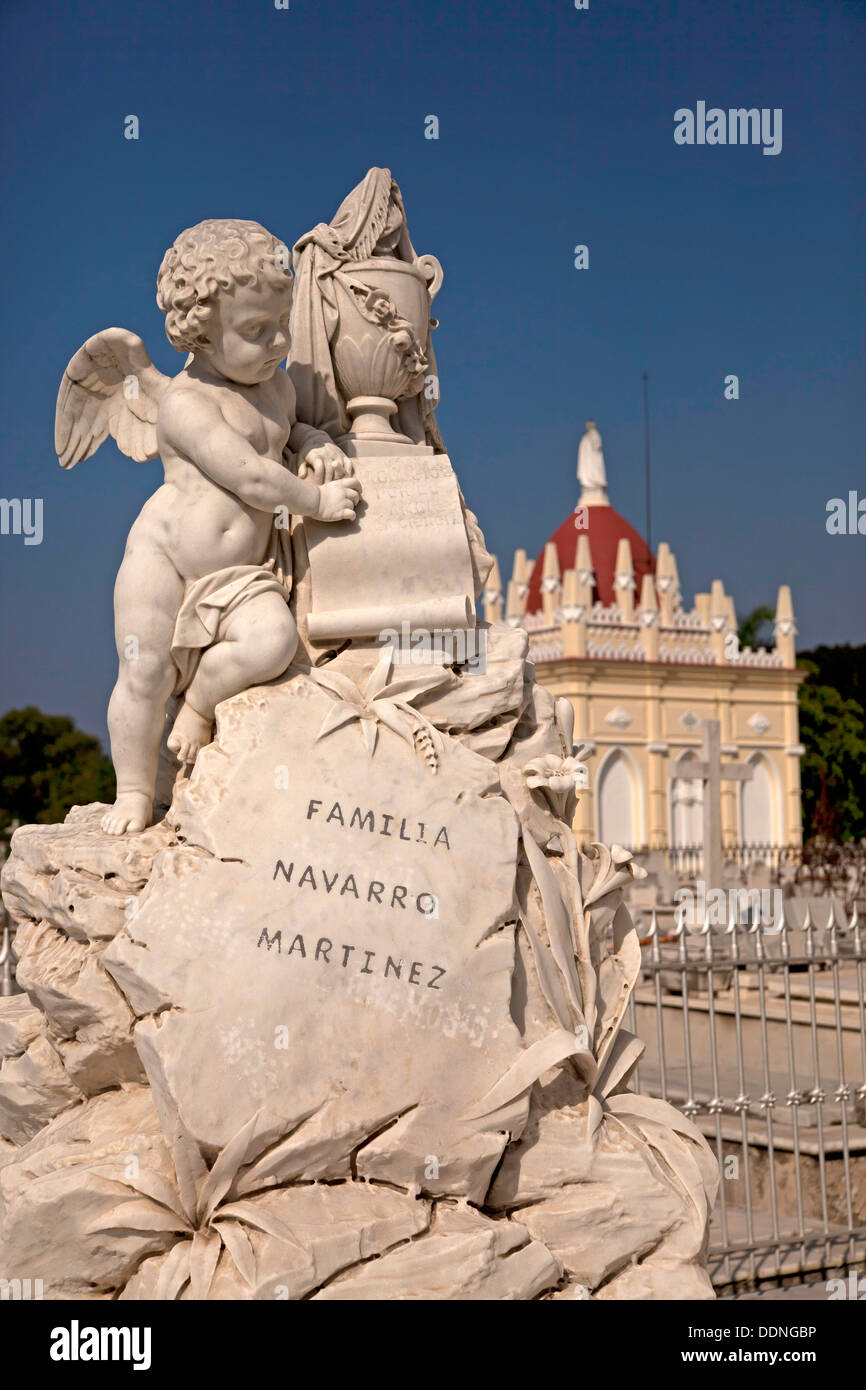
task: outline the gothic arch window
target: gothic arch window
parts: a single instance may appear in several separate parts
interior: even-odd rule
[[[757,751],[746,760],[753,769],[752,778],[741,783],[740,806],[741,840],[748,845],[768,845],[778,843],[780,819],[779,814],[778,787],[774,771],[766,758]]]
[[[671,842],[674,847],[681,848],[701,845],[703,841],[703,784],[700,778],[691,779],[671,778],[669,785],[669,800],[671,819]],[[679,759],[680,764],[698,760],[694,752],[687,750]]]
[[[637,848],[641,845],[642,831],[641,784],[639,771],[630,755],[620,748],[615,748],[606,755],[599,769],[596,794],[598,835],[599,840],[606,845],[618,844],[625,848]]]

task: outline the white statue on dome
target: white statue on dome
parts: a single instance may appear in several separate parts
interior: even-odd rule
[[[579,505],[608,503],[606,474],[601,437],[593,419],[586,422],[586,431],[580,442],[578,454],[577,476],[582,488]]]

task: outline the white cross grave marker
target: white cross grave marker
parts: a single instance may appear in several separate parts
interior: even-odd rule
[[[723,846],[721,816],[721,779],[748,781],[755,771],[751,765],[738,763],[722,763],[720,747],[720,722],[716,720],[702,720],[702,761],[679,758],[672,764],[671,775],[674,779],[700,780],[703,785],[703,877],[708,889],[721,887],[722,853]]]

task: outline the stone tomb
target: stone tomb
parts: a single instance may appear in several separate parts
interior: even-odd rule
[[[372,168],[335,217],[296,244],[291,344],[298,411],[288,442],[325,471],[336,431],[354,459],[364,494],[353,522],[355,487],[335,480],[343,521],[329,529],[311,519],[308,493],[280,473],[292,544],[246,565],[270,591],[292,571],[291,601],[301,642],[292,668],[253,664],[217,699],[215,740],[205,746],[192,685],[168,741],[194,772],[177,783],[167,819],[147,830],[141,794],[104,819],[99,808],[74,808],[64,825],[20,827],[3,873],[4,897],[18,926],[19,976],[33,1008],[0,1008],[0,1253],[9,1278],[38,1270],[50,1298],[598,1298],[713,1296],[703,1265],[718,1170],[698,1130],[669,1106],[627,1091],[642,1045],[622,1026],[641,951],[621,893],[639,870],[618,847],[581,855],[570,829],[582,767],[573,746],[573,711],[536,685],[523,632],[486,627],[484,672],[438,653],[423,669],[380,650],[383,631],[469,630],[490,563],[476,519],[466,509],[422,383],[437,371],[429,337],[441,266],[411,248],[400,191],[387,170]],[[140,361],[141,340],[113,328],[73,358],[59,393],[58,457],[68,467],[111,433],[138,458],[155,454],[158,399],[171,386],[151,367],[148,428],[120,402],[125,369],[104,371],[104,362]],[[144,752],[118,746],[118,777]],[[237,225],[213,223],[206,234],[235,237]],[[214,653],[226,637],[205,627]],[[183,233],[196,255],[201,230]]]
[[[120,840],[100,830],[101,807],[73,810],[65,825],[21,827],[3,876],[4,896],[20,928],[22,977],[31,1006],[2,1000],[0,1016],[0,1247],[11,1278],[39,1267],[48,1298],[347,1298],[482,1299],[711,1297],[704,1261],[716,1166],[695,1128],[661,1101],[631,1095],[623,1086],[641,1048],[620,1025],[641,955],[619,894],[632,875],[628,854],[578,858],[576,879],[531,837],[568,844],[567,829],[527,781],[562,769],[556,728],[550,699],[531,686],[513,761],[482,756],[397,699],[410,677],[396,672],[385,687],[350,680],[351,653],[325,667],[246,692],[221,706],[217,733],[161,826]],[[450,675],[425,708],[444,724],[454,721]],[[567,946],[582,976],[575,1006],[563,993],[570,977]],[[610,953],[591,942],[614,920]]]
[[[217,747],[206,751],[176,816],[184,846],[166,851],[133,919],[105,954],[104,963],[139,1015],[135,1041],[146,1044],[151,1082],[165,1088],[195,1140],[208,1151],[222,1148],[261,1108],[278,1114],[282,1133],[294,1132],[299,1177],[347,1176],[352,1152],[364,1139],[357,1170],[411,1187],[438,1168],[443,1189],[481,1198],[508,1136],[461,1119],[499,1081],[520,1053],[520,1038],[509,1011],[515,928],[499,929],[512,915],[518,836],[517,817],[499,795],[492,764],[453,742],[443,748],[435,773],[389,728],[380,728],[375,758],[368,757],[357,721],[317,738],[335,700],[304,676],[257,700],[252,694],[233,701]]]

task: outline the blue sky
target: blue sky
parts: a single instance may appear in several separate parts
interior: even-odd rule
[[[294,0],[285,12],[268,0],[150,0],[146,5],[5,0],[0,21],[5,331],[0,349],[3,430],[2,495],[44,498],[44,543],[0,536],[1,710],[31,701],[100,735],[114,672],[110,591],[130,524],[161,477],[158,462],[132,464],[111,444],[67,474],[53,455],[54,401],[63,366],[85,337],[113,323],[139,331],[161,370],[179,370],[153,297],[160,256],[181,229],[208,216],[254,217],[289,243],[334,209],[372,163],[390,167],[402,186],[416,250],[434,252],[446,267],[436,342],[442,385],[440,423],[463,488],[506,572],[516,545],[536,553],[576,501],[575,453],[585,419],[594,415],[603,434],[612,501],[640,530],[644,529],[642,371],[651,374],[654,539],[672,542],[687,595],[722,577],[741,612],[792,584],[802,646],[866,639],[866,537],[826,534],[827,500],[866,487],[863,459],[864,111],[862,96],[866,10],[846,0],[666,0],[642,4],[595,0],[582,12],[569,0],[398,3]],[[783,152],[768,158],[756,147],[678,147],[673,138],[675,109],[707,105],[783,108]],[[723,399],[726,374],[740,376],[740,400]],[[590,246],[589,270],[574,270],[574,245]],[[140,140],[123,139],[126,115],[139,116]],[[426,115],[439,116],[439,141],[423,138]]]

